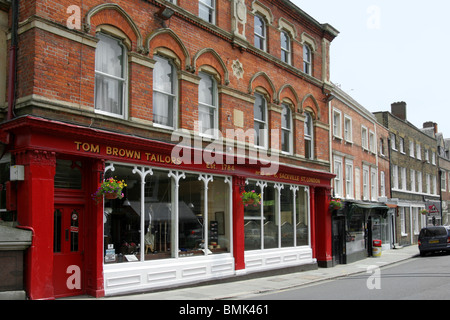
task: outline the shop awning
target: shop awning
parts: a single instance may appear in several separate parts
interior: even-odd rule
[[[352,215],[354,211],[358,209],[369,210],[369,214],[375,213],[379,214],[385,218],[387,215],[388,210],[390,209],[386,204],[382,203],[375,203],[355,202],[351,202],[350,205],[349,212],[350,216]]]

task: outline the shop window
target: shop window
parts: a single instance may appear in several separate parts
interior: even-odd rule
[[[263,199],[263,216],[264,234],[263,239],[264,249],[277,248],[278,246],[278,233],[279,219],[276,210],[276,198],[274,184],[272,183],[268,183],[266,188],[264,188]]]
[[[261,195],[261,203],[248,205],[244,207],[244,217],[245,251],[255,250],[301,246],[309,245],[309,229],[308,224],[309,218],[308,193],[306,187],[286,185],[281,185],[260,181],[249,181],[245,189],[248,192],[254,191]]]
[[[114,171],[106,170],[105,178],[113,177],[119,180],[124,180],[127,185],[123,190],[124,195],[123,199],[105,200],[104,213],[105,263],[151,260],[193,256],[200,256],[230,252],[231,226],[229,198],[229,180],[223,177],[211,176],[205,194],[205,183],[199,179],[199,174],[183,174],[178,183],[178,189],[173,177],[165,170],[147,169],[143,185],[142,176],[134,167],[123,165],[113,165]],[[141,250],[141,230],[144,235],[144,242]],[[140,218],[142,207],[144,208],[144,217]],[[178,190],[178,208],[175,197]],[[144,258],[140,257],[143,250]]]
[[[175,69],[172,63],[167,59],[155,54],[154,58],[156,62],[153,72],[153,122],[155,125],[173,129],[175,126],[177,98],[176,94],[177,90]]]
[[[99,41],[97,45],[95,56],[95,108],[96,112],[123,118],[125,117],[126,75],[126,49],[121,40],[109,36],[98,32],[97,37]]]

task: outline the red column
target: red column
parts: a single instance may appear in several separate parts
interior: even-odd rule
[[[244,252],[245,247],[244,243],[245,239],[244,228],[244,207],[240,195],[244,191],[245,181],[244,177],[237,176],[233,176],[233,251],[235,262],[235,270],[241,270],[245,269],[245,265]]]
[[[318,261],[318,265],[322,267],[332,267],[332,223],[331,214],[329,210],[329,205],[331,196],[329,188],[316,188],[315,197],[315,201],[316,209],[315,213],[316,233],[315,240],[316,238],[316,257]]]
[[[86,283],[86,294],[96,297],[104,297],[103,259],[104,253],[103,216],[103,203],[94,201],[89,196],[96,191],[103,177],[104,169],[104,161],[98,160],[92,160],[86,168],[85,175],[87,189],[86,212],[86,241],[85,252]]]
[[[314,186],[309,188],[310,206],[310,219],[311,227],[310,225],[311,235],[311,245],[313,258],[317,258],[316,245],[317,240],[316,239],[316,219],[315,198],[315,190]]]
[[[26,226],[30,227],[34,230],[34,234],[31,247],[27,250],[25,258],[25,287],[30,299],[53,299],[53,241],[54,179],[56,164],[55,153],[35,150],[28,150],[15,153],[16,165],[24,165],[24,181],[19,181],[17,187],[17,209],[18,221],[21,226]]]

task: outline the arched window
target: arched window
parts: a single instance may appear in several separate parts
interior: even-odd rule
[[[126,117],[126,110],[125,106],[126,96],[126,88],[127,84],[126,77],[127,56],[125,46],[121,40],[99,32],[96,37],[100,40],[97,45],[95,56],[95,108],[96,112],[124,118]]]
[[[312,53],[311,48],[307,45],[305,44],[303,47],[303,62],[304,72],[307,74],[312,75]]]
[[[257,93],[255,94],[254,113],[254,129],[255,133],[254,142],[255,146],[260,147],[267,148],[267,141],[268,137],[267,132],[267,104],[266,100],[262,94]]]
[[[291,39],[287,31],[281,31],[281,60],[286,63],[291,64]]]
[[[218,128],[218,106],[217,87],[217,83],[213,76],[209,74],[203,72],[199,72],[200,79],[199,90],[199,130],[201,135],[210,136],[216,136]]]
[[[308,112],[306,112],[305,115],[304,131],[305,151],[305,158],[308,159],[314,159],[314,139],[313,120],[312,115]]]
[[[292,112],[290,107],[288,103],[284,103],[282,104],[281,127],[282,131],[281,140],[281,150],[284,152],[291,154],[293,150],[292,149],[293,142],[292,135],[293,137],[292,122]]]
[[[175,68],[171,61],[155,54],[154,59],[156,62],[153,72],[153,123],[160,127],[174,128],[176,127],[177,97],[177,90],[176,73]]]
[[[266,24],[264,19],[259,15],[255,15],[254,20],[254,43],[255,47],[261,50],[265,51],[267,50],[266,41]]]

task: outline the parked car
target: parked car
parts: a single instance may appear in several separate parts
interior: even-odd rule
[[[421,257],[427,253],[445,251],[450,251],[450,231],[448,227],[442,226],[434,226],[432,227],[426,227],[421,229],[418,240],[418,245]]]

